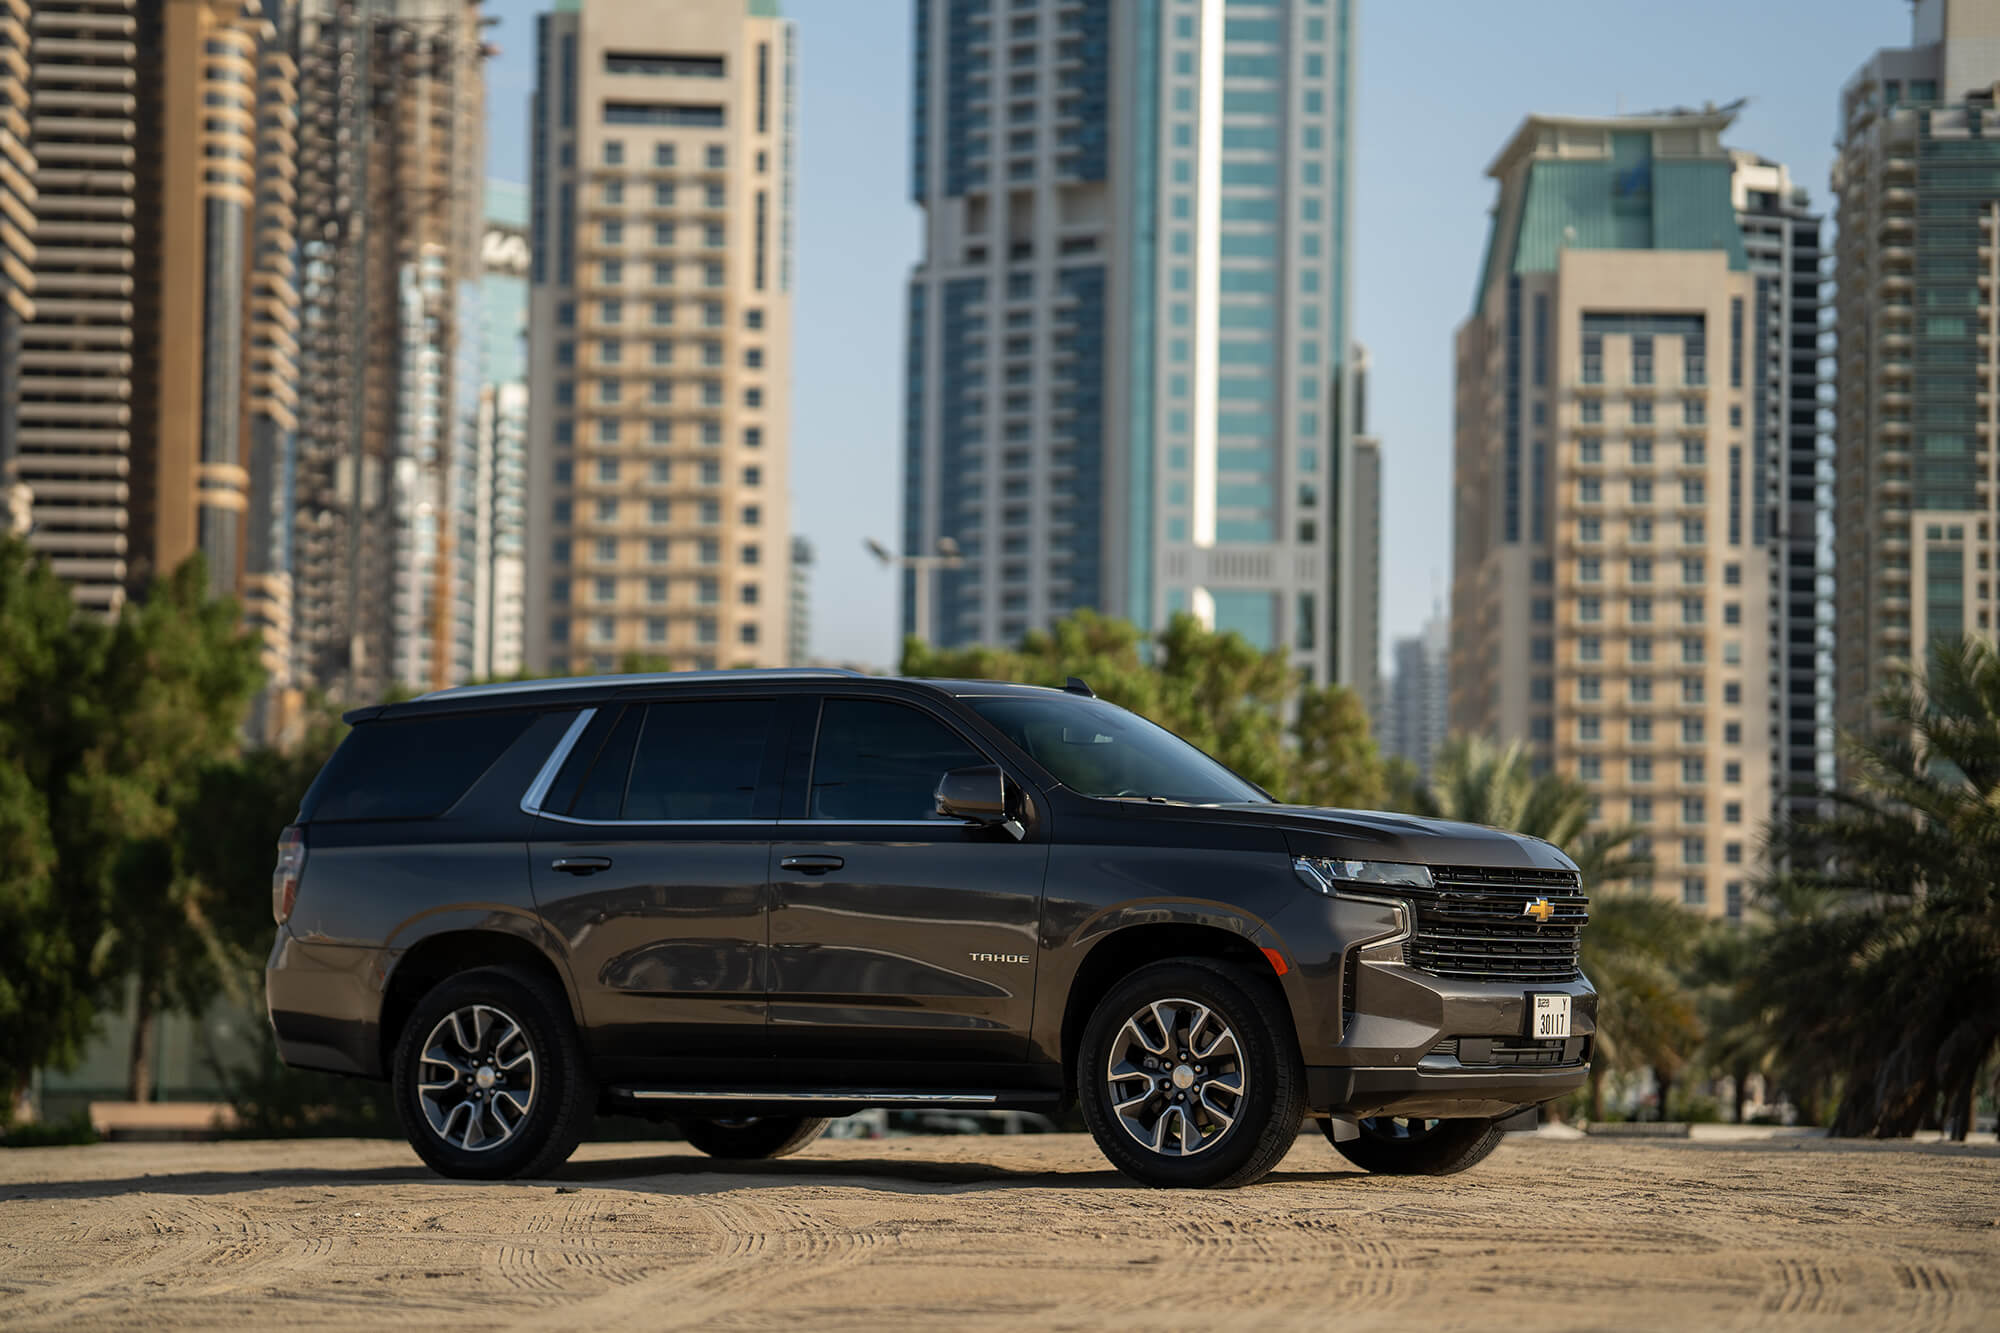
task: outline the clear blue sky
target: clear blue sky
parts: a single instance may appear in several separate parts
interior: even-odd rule
[[[1908,42],[1906,0],[1360,0],[1354,329],[1372,350],[1371,427],[1385,442],[1383,645],[1417,630],[1449,574],[1452,330],[1467,314],[1493,192],[1483,170],[1528,111],[1585,114],[1751,99],[1727,141],[1785,162],[1824,208],[1839,87],[1875,49]],[[896,652],[893,579],[862,551],[864,537],[897,542],[902,284],[921,247],[919,215],[907,196],[910,0],[784,0],[799,26],[801,108],[792,454],[795,528],[817,544],[812,649],[820,657],[888,665]],[[526,109],[532,79],[534,0],[488,0],[502,54],[490,68],[489,174],[525,179]]]

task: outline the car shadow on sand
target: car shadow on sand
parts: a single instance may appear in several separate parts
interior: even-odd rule
[[[919,1160],[903,1156],[870,1158],[816,1158],[806,1154],[775,1160],[729,1161],[685,1154],[639,1152],[631,1156],[572,1161],[547,1178],[491,1182],[447,1179],[419,1165],[342,1169],[296,1168],[191,1171],[110,1178],[0,1183],[0,1203],[54,1200],[79,1201],[143,1194],[198,1196],[305,1188],[363,1190],[384,1185],[425,1185],[441,1190],[482,1190],[507,1187],[620,1190],[681,1195],[838,1183],[890,1193],[934,1193],[981,1189],[1066,1190],[1137,1190],[1146,1188],[1108,1167],[1040,1169],[1008,1167],[985,1162]],[[1355,1169],[1288,1170],[1281,1166],[1264,1184],[1301,1184],[1365,1178]]]

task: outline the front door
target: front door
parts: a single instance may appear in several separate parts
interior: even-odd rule
[[[536,899],[543,917],[566,943],[593,1051],[623,1075],[695,1080],[705,1074],[699,1061],[720,1060],[742,1078],[741,1058],[765,1056],[768,861],[779,796],[782,756],[775,700],[723,697],[626,704],[588,732],[550,792],[563,808],[543,810],[548,833],[529,847]]]
[[[1002,829],[972,826],[934,813],[934,789],[946,771],[995,763],[939,714],[898,700],[829,695],[794,722],[815,734],[807,780],[788,783],[787,807],[772,849],[771,1043],[788,1070],[809,1071],[830,1085],[946,1086],[989,1078],[985,1065],[1019,1062],[1026,1053],[1032,1016],[1039,915],[1048,844],[1036,833],[1023,843]]]

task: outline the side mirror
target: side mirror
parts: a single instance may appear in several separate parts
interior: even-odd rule
[[[1000,767],[991,765],[956,770],[946,773],[940,780],[935,791],[935,810],[940,815],[962,819],[983,826],[1003,826],[1019,841],[1025,837],[1024,827],[1009,815],[1007,807],[1007,781]]]

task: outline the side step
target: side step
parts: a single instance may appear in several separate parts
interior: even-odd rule
[[[854,1108],[886,1107],[911,1109],[1012,1109],[1037,1110],[1055,1107],[1062,1099],[1057,1091],[1029,1089],[998,1091],[942,1091],[901,1089],[681,1088],[650,1086],[615,1086],[607,1090],[612,1097],[644,1103],[727,1104],[742,1106],[801,1106]]]

